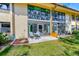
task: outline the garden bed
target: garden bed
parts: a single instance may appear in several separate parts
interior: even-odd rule
[[[14,45],[18,45],[27,44],[28,42],[28,40],[26,39],[16,39],[13,44]]]

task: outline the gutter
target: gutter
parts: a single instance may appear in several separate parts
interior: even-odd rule
[[[16,41],[15,32],[15,14],[14,7],[14,3],[12,3],[12,11],[11,9],[12,13],[12,24],[13,32],[12,36],[13,42],[12,40],[11,45]]]

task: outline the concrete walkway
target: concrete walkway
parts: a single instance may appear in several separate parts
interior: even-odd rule
[[[47,41],[53,40],[57,40],[58,38],[53,37],[49,36],[42,36],[38,39],[35,39],[29,38],[29,42],[30,44],[33,43],[37,43]]]

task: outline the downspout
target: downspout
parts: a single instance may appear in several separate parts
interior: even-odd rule
[[[12,13],[12,31],[13,29],[12,33],[12,37],[13,41],[12,41],[11,45],[16,41],[15,32],[15,14],[14,7],[14,3],[12,3],[12,11],[11,9]]]

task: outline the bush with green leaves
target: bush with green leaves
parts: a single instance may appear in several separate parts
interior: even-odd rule
[[[0,44],[4,44],[8,42],[8,39],[7,34],[1,33],[0,34]]]
[[[79,40],[79,30],[76,31],[76,30],[72,32],[72,34],[75,38],[75,39]]]
[[[61,37],[58,39],[66,43],[73,44],[79,44],[79,30],[76,31],[75,29],[72,33],[72,36],[65,37],[63,38]]]
[[[77,35],[79,35],[79,30],[74,30],[72,33],[72,34]]]

